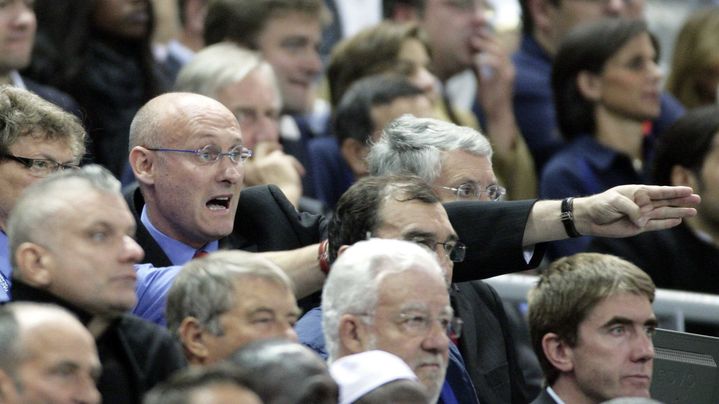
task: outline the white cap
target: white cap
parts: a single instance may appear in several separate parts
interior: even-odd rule
[[[396,380],[419,380],[406,363],[400,358],[386,351],[373,350],[343,357],[333,362],[329,369],[331,375],[338,384],[340,389],[340,395],[339,404],[348,404],[352,403],[371,391],[383,385]]]

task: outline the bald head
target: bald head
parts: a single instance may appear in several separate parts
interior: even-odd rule
[[[96,381],[100,374],[101,368],[94,340],[90,333],[70,312],[57,306],[33,303],[10,303],[0,309],[0,384],[0,396],[8,403],[43,402],[71,402],[100,403],[100,395],[95,386]],[[60,372],[68,377],[58,378]]]
[[[203,95],[184,92],[172,92],[160,95],[147,102],[136,114],[131,124],[129,143],[130,151],[136,146],[152,146],[165,141],[171,136],[176,135],[173,130],[181,129],[182,125],[188,125],[191,118],[209,111],[215,111],[221,114],[228,114],[234,118],[233,114],[218,101]]]

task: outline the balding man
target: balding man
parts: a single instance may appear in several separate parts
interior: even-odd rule
[[[100,403],[101,398],[95,384],[100,375],[101,367],[93,337],[77,318],[66,310],[54,305],[31,303],[10,303],[0,308],[0,398],[3,403],[14,404],[42,402],[47,403],[76,403],[91,404]]]

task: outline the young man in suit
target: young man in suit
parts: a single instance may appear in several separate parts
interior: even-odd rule
[[[615,256],[592,253],[582,253],[556,260],[541,276],[537,284],[529,293],[529,320],[531,339],[546,378],[546,389],[534,400],[532,404],[577,403],[599,403],[619,397],[649,397],[654,353],[652,338],[657,321],[651,306],[654,299],[655,287],[650,277],[636,266]]]

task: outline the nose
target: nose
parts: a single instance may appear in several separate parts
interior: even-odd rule
[[[302,65],[306,72],[312,76],[316,76],[321,73],[322,69],[322,62],[318,48],[319,47],[310,47],[303,55],[302,61]]]
[[[424,339],[421,346],[425,351],[442,354],[444,356],[448,352],[449,346],[449,338],[447,335],[447,331],[438,320],[434,320],[429,333]]]
[[[425,67],[421,66],[417,70],[412,80],[414,85],[420,89],[431,98],[434,98],[435,84],[437,80],[435,76]]]
[[[272,118],[262,114],[258,120],[256,125],[255,140],[256,143],[263,142],[271,142],[275,143],[279,141],[279,122]]]
[[[89,376],[81,378],[83,379],[80,384],[74,398],[75,398],[74,402],[81,404],[97,404],[101,402],[101,396],[98,390],[97,390],[95,382],[93,378]]]
[[[635,341],[633,348],[633,360],[640,362],[646,362],[653,359],[655,355],[652,338],[644,332],[636,334],[638,335]]]
[[[231,185],[243,182],[245,169],[244,164],[239,162],[237,163],[233,162],[228,156],[223,156],[220,161],[216,162],[217,168],[217,176],[216,178],[218,182],[225,182]]]
[[[299,342],[298,334],[296,332],[294,328],[291,324],[286,324],[285,327],[284,332],[283,330],[284,337],[293,342]]]
[[[14,19],[12,20],[16,25],[20,25],[24,26],[33,25],[36,23],[36,17],[33,8],[24,1],[15,1],[16,9],[16,14]]]
[[[653,61],[652,61],[650,66],[650,70],[652,78],[660,82],[663,77],[663,71],[659,64]]]
[[[123,262],[130,262],[135,263],[139,262],[143,259],[144,255],[144,251],[140,245],[130,236],[124,236],[123,257]]]
[[[626,0],[606,0],[605,12],[605,16],[609,17],[613,17],[624,16],[626,13]]]

